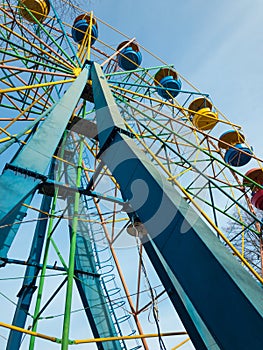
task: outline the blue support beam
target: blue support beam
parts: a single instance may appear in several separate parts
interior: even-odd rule
[[[1,222],[0,226],[2,226],[0,229],[0,256],[4,258],[6,258],[9,249],[17,232],[19,228],[18,224],[13,225],[14,222],[18,223],[22,221],[26,215],[27,209],[27,208],[28,207],[19,205],[16,209],[7,216],[6,220],[1,220]],[[32,199],[33,195],[32,191],[22,202],[27,205],[29,205]],[[11,197],[9,192],[5,197],[1,197],[0,201],[4,202],[4,200],[8,201],[10,197]],[[10,193],[12,188],[14,187],[11,187],[9,191]],[[12,182],[9,186],[13,186]],[[1,190],[0,188],[0,192],[2,196]]]
[[[42,201],[41,207],[41,211],[39,215],[39,220],[37,223],[32,243],[28,261],[28,265],[26,269],[25,274],[24,280],[21,288],[18,294],[18,300],[16,310],[13,319],[12,325],[22,328],[26,327],[25,326],[34,291],[36,290],[36,283],[40,269],[39,263],[41,258],[43,243],[44,245],[45,234],[48,222],[46,213],[49,212],[50,206],[52,199],[51,197],[44,197]],[[6,350],[19,350],[23,333],[11,330],[9,336],[7,345]]]
[[[120,186],[124,201],[129,201],[134,213],[146,227],[148,234],[143,239],[143,243],[152,262],[191,338],[197,349],[234,349],[245,350],[250,349],[261,350],[263,342],[263,298],[262,289],[259,285],[237,261],[218,239],[210,227],[168,182],[147,157],[137,146],[131,138],[127,136],[121,116],[115,105],[114,99],[99,65],[94,63],[92,67],[91,74],[101,155],[102,162],[107,165]]]
[[[17,155],[10,165],[4,171],[0,178],[0,224],[3,228],[0,232],[0,255],[4,257],[6,256],[17,231],[16,227],[12,227],[13,223],[20,220],[21,215],[25,215],[26,209],[21,204],[25,202],[30,203],[31,199],[37,188],[43,179],[44,174],[47,173],[50,162],[70,119],[77,104],[88,79],[89,69],[85,68],[76,79],[64,95],[52,110],[46,119]]]

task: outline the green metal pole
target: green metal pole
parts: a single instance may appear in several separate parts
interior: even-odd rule
[[[68,269],[67,265],[63,258],[62,254],[60,252],[58,247],[55,242],[53,238],[51,236],[50,240],[53,247],[57,255],[65,270],[66,272]]]
[[[32,331],[36,332],[38,323],[38,317],[40,310],[43,291],[45,279],[46,269],[47,269],[48,257],[50,245],[53,241],[52,235],[53,233],[54,220],[56,207],[58,196],[58,188],[56,188],[51,208],[51,215],[48,228],[46,243],[44,252],[43,265],[41,273],[40,278],[36,303],[33,319],[33,324]],[[33,350],[34,349],[35,341],[35,337],[31,336],[29,347],[29,350]],[[64,148],[67,137],[67,133],[64,133],[62,145],[62,155],[64,152]],[[60,162],[58,170],[58,177],[60,176],[62,164]],[[67,268],[64,265],[65,269]]]
[[[32,331],[36,333],[38,323],[38,319],[37,319],[40,309],[43,291],[45,279],[46,269],[48,260],[48,256],[51,238],[51,237],[53,230],[53,226],[54,218],[53,216],[55,213],[56,204],[57,200],[58,191],[56,188],[55,194],[52,205],[50,222],[48,228],[47,239],[44,254],[43,265],[41,273],[40,278],[36,303],[33,320],[33,324]],[[35,337],[31,336],[29,347],[29,350],[33,350],[34,348],[35,341]]]
[[[68,270],[68,279],[66,295],[65,309],[63,326],[62,341],[62,345],[61,350],[68,350],[69,340],[70,318],[71,314],[72,296],[73,287],[74,279],[75,259],[76,245],[77,236],[78,218],[78,214],[80,194],[76,192],[74,202],[74,212],[72,221],[71,236],[70,248]],[[82,158],[83,148],[83,141],[81,140],[79,148],[79,156],[77,172],[76,186],[79,187],[81,183]]]

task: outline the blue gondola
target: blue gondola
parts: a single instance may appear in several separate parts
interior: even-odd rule
[[[118,64],[123,70],[128,71],[137,69],[140,65],[142,61],[142,55],[139,49],[139,48],[138,44],[133,42],[128,44],[127,46],[122,49],[122,47],[126,45],[129,42],[125,41],[120,44],[117,49],[117,50],[121,52],[118,54]]]
[[[89,14],[82,14],[76,18],[73,24],[72,31],[72,36],[75,42],[76,42],[80,45],[83,39],[84,39],[85,35],[89,29],[90,22],[90,18]],[[95,18],[92,18],[91,40],[91,45],[93,45],[98,37],[98,27]]]
[[[162,98],[167,99],[171,99],[172,97],[176,97],[180,92],[182,85],[181,81],[178,77],[176,71],[170,68],[162,68],[156,73],[155,77],[154,82],[157,87],[157,92]]]

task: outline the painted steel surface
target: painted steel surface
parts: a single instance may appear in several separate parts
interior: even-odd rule
[[[43,198],[41,209],[42,213],[39,213],[39,220],[37,224],[30,251],[28,263],[33,265],[28,265],[25,272],[22,286],[18,294],[18,300],[16,310],[13,318],[12,325],[23,328],[25,327],[26,321],[31,303],[33,295],[36,289],[36,284],[40,268],[38,265],[42,254],[42,248],[44,243],[45,235],[46,227],[47,229],[48,220],[42,220],[47,217],[46,214],[49,210],[51,204],[52,198],[47,196]],[[9,336],[6,350],[12,350],[16,349],[19,343],[20,345],[23,334],[20,332],[11,329]]]
[[[80,97],[87,80],[89,70],[85,68],[48,116],[25,146],[24,146],[11,163],[12,169],[6,169],[0,177],[0,226],[4,226],[0,236],[0,253],[5,257],[9,249],[15,236],[12,225],[20,216],[25,214],[26,210],[22,205],[23,202],[30,203],[33,194],[43,179],[44,175],[48,170],[49,165],[53,155],[58,145],[75,107]]]
[[[195,346],[199,349],[230,349],[234,347],[241,350],[254,349],[262,349],[263,337],[262,333],[263,321],[263,301],[262,290],[255,280],[244,269],[218,239],[213,231],[199,216],[180,194],[169,184],[143,152],[139,149],[131,138],[122,133],[122,121],[119,112],[115,109],[112,96],[99,65],[95,63],[91,69],[95,106],[98,111],[96,115],[97,120],[100,146],[103,150],[101,158],[108,167],[119,184],[124,199],[129,202],[134,211],[130,216],[136,215],[145,226],[148,232],[148,240],[144,238],[144,245],[154,266],[185,326]],[[142,189],[136,187],[137,181],[146,183],[150,190],[142,199]],[[185,307],[190,317],[184,317],[182,311]],[[112,133],[105,131],[104,125],[110,130],[116,130]],[[180,299],[180,308],[176,304],[176,298]]]

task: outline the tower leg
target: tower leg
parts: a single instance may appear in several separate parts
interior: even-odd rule
[[[171,186],[153,164],[126,133],[123,121],[99,65],[94,63],[91,70],[99,140],[101,151],[101,159],[109,168],[119,185],[124,199],[128,201],[133,209],[134,213],[146,227],[148,234],[143,239],[143,243],[148,251],[149,257],[153,263],[159,276],[170,295],[174,293],[178,296],[191,318],[191,323],[180,314],[185,326],[197,349],[204,349],[204,343],[207,349],[233,349],[233,343],[236,349],[245,350],[252,348],[258,350],[262,349],[263,339],[263,299],[262,290],[258,284],[236,260],[217,238],[212,230],[199,216],[178,192],[175,188]],[[170,298],[176,310],[175,299]],[[178,311],[179,315],[183,309],[179,307]]]
[[[48,221],[45,213],[49,211],[52,198],[50,197],[44,197],[40,208],[42,212],[39,215],[39,219],[37,223],[29,257],[28,262],[36,266],[27,266],[23,283],[22,287],[18,294],[19,299],[17,305],[12,324],[21,328],[25,327],[27,317],[33,294],[36,289],[36,282],[38,274],[40,269],[38,265],[40,261],[42,251],[42,247],[44,243],[45,234]],[[22,337],[22,333],[17,331],[11,330],[9,336],[6,350],[19,350]]]
[[[17,219],[22,211],[23,216],[26,210],[22,207],[22,203],[26,201],[30,202],[32,197],[40,183],[45,180],[45,175],[48,170],[49,164],[77,104],[88,79],[88,69],[85,68],[80,74],[35,133],[17,155],[10,165],[8,165],[6,169],[0,177],[0,226],[5,227],[0,232],[0,251],[2,256],[6,256],[17,231],[12,231],[12,225]]]

